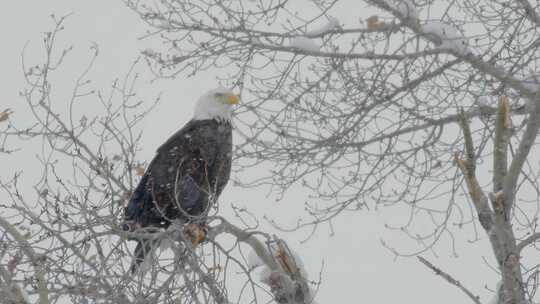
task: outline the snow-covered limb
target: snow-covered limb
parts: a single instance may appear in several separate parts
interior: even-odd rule
[[[290,47],[296,48],[302,50],[310,52],[317,52],[320,50],[320,46],[311,39],[303,36],[300,36],[296,37],[291,40]]]
[[[313,294],[308,284],[307,277],[307,273],[299,256],[292,252],[283,240],[276,238],[267,236],[268,241],[265,243],[255,237],[253,233],[241,229],[233,225],[224,219],[220,218],[221,223],[211,229],[207,236],[210,239],[215,239],[220,233],[227,233],[232,235],[237,238],[238,242],[243,242],[250,246],[252,250],[248,256],[248,265],[251,269],[259,267],[259,277],[260,281],[268,285],[277,303],[292,304],[304,304],[313,303]]]
[[[332,17],[328,17],[328,22],[323,26],[317,29],[312,30],[305,33],[305,35],[309,37],[318,36],[322,35],[328,32],[340,27],[340,21],[336,18]]]
[[[450,36],[445,43],[444,47],[469,64],[479,72],[493,77],[502,82],[510,88],[514,89],[528,99],[535,99],[535,91],[531,91],[527,84],[522,82],[522,80],[517,78],[511,73],[490,63],[485,61],[479,56],[475,56],[468,48],[459,37],[459,34],[450,32]],[[407,27],[417,34],[424,37],[428,40],[439,46],[443,44],[442,37],[438,35],[431,34],[428,32],[432,30],[436,33],[441,31],[441,27],[434,25],[429,25],[426,32],[425,26],[420,25],[417,20],[406,18],[398,12],[394,5],[385,0],[367,0],[372,4],[382,9],[390,12],[395,16],[399,18],[403,25]],[[449,41],[458,41],[456,43]]]
[[[424,36],[429,38],[429,40],[435,43],[439,48],[450,49],[460,54],[466,55],[465,54],[469,53],[468,42],[467,40],[457,28],[449,24],[438,21],[431,21],[421,26],[418,23],[419,13],[414,3],[410,0],[396,0],[392,2],[387,0],[371,0],[372,3],[382,8],[390,11],[397,17],[401,19],[408,26],[419,32]]]
[[[385,9],[392,11],[392,13],[397,15],[401,18],[407,19],[414,20],[418,19],[419,13],[417,9],[415,4],[410,0],[377,0],[372,2],[377,5]]]
[[[274,241],[268,242],[268,252],[278,264],[278,269],[272,270],[265,265],[263,265],[260,275],[261,282],[269,285],[276,301],[279,303],[304,303],[302,304],[313,303],[314,295],[307,281],[307,273],[299,256],[290,249],[283,240],[274,237]]]
[[[277,260],[279,264],[289,272],[294,272],[298,274],[303,278],[307,279],[308,275],[302,260],[298,254],[283,243],[281,245],[282,239],[268,244],[268,252],[272,257]],[[262,282],[267,282],[271,273],[271,269],[263,262],[255,251],[251,251],[248,257],[248,264],[250,268],[254,269],[262,266],[260,270],[260,277]],[[284,262],[283,258],[288,260]],[[288,263],[287,265],[283,264],[284,263]]]
[[[439,41],[438,47],[447,49],[451,49],[458,53],[463,54],[463,55],[469,52],[468,41],[462,34],[458,29],[451,25],[438,21],[431,21],[422,26],[423,34],[430,35],[434,35],[435,41]]]
[[[395,0],[394,3],[388,3],[388,4],[400,13],[404,18],[413,19],[418,19],[419,15],[419,13],[414,3],[410,0]]]

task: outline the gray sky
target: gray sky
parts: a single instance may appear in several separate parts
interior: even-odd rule
[[[317,298],[317,303],[357,303],[369,301],[377,303],[415,302],[420,303],[465,303],[470,301],[454,287],[432,273],[413,258],[401,258],[394,260],[393,254],[383,247],[380,242],[383,238],[389,245],[407,252],[416,247],[405,236],[384,229],[385,223],[398,223],[406,220],[406,210],[371,210],[341,216],[334,224],[335,235],[330,237],[328,228],[323,229],[307,243],[298,243],[307,233],[280,234],[302,257],[312,279],[316,280],[324,260],[323,284]],[[73,13],[66,24],[67,28],[61,40],[65,45],[74,44],[74,51],[65,63],[65,75],[55,82],[66,95],[73,86],[75,76],[82,70],[89,57],[89,47],[94,41],[99,45],[100,55],[89,78],[93,79],[95,87],[108,88],[113,79],[124,75],[141,50],[152,47],[151,42],[137,39],[145,33],[145,25],[119,1],[103,0],[86,1],[78,0],[57,0],[39,1],[19,0],[5,4],[0,24],[3,49],[0,59],[0,79],[2,84],[0,92],[0,111],[9,106],[15,110],[13,118],[16,123],[24,122],[26,116],[22,98],[17,95],[24,85],[21,69],[20,53],[24,45],[28,40],[29,57],[34,56],[40,47],[40,34],[53,26],[49,16],[52,12],[59,16],[69,13]],[[150,101],[161,92],[163,97],[161,103],[145,122],[144,147],[139,160],[150,160],[156,147],[190,118],[194,100],[207,89],[215,87],[217,83],[211,73],[205,73],[191,79],[159,80],[150,82],[154,76],[141,64],[138,70],[142,75],[138,92]],[[443,239],[436,248],[437,258],[430,251],[423,256],[453,275],[486,302],[492,295],[484,286],[495,288],[496,276],[483,261],[482,255],[489,261],[493,261],[486,239],[470,244],[466,241],[473,238],[465,235],[457,238],[456,249],[458,257],[452,256],[448,239]],[[239,188],[229,185],[221,200],[223,214],[227,216],[230,203],[246,207],[260,216],[267,215],[285,224],[292,224],[303,208],[303,197],[301,189],[294,189],[280,201],[276,202],[274,197],[265,197],[260,190]],[[0,164],[9,175],[17,169],[24,169],[24,179],[31,180],[32,165],[36,165],[32,150],[9,157],[0,153]],[[359,18],[368,18],[366,8],[358,6]]]

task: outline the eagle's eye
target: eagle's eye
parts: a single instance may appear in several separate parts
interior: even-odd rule
[[[217,98],[222,98],[226,95],[223,93],[216,93],[213,95]]]

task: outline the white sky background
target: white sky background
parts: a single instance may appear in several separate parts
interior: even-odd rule
[[[394,258],[393,254],[381,245],[381,238],[392,247],[406,251],[413,248],[408,238],[384,228],[384,224],[400,222],[407,219],[406,210],[392,212],[364,211],[340,216],[334,224],[335,235],[331,237],[329,229],[323,229],[307,243],[299,243],[307,233],[284,234],[277,232],[298,252],[313,280],[317,280],[323,260],[324,264],[321,289],[316,299],[318,303],[409,303],[466,303],[471,301],[457,289],[432,273],[413,258]],[[93,41],[99,45],[100,55],[89,77],[97,88],[108,89],[115,78],[123,77],[132,63],[142,50],[153,47],[149,43],[138,39],[146,30],[145,24],[119,1],[103,0],[18,0],[3,3],[0,21],[0,34],[2,38],[2,50],[0,58],[0,111],[9,106],[16,111],[13,116],[15,123],[22,124],[26,116],[24,104],[18,93],[24,86],[20,56],[24,44],[29,41],[28,50],[32,57],[41,46],[41,34],[53,26],[49,14],[63,15],[73,13],[66,24],[67,29],[60,37],[64,45],[74,44],[75,49],[64,65],[66,76],[54,82],[69,93],[79,72],[84,68],[90,54],[89,48]],[[142,74],[138,92],[150,103],[152,98],[162,92],[162,101],[144,123],[143,147],[139,160],[150,160],[156,147],[191,118],[194,100],[206,90],[218,85],[211,73],[204,73],[194,78],[150,81],[153,77],[143,64],[137,70]],[[453,257],[448,240],[444,238],[436,249],[437,257],[430,253],[423,255],[431,262],[452,274],[486,302],[491,298],[491,292],[484,287],[494,288],[497,278],[481,258],[493,261],[492,254],[485,237],[473,244],[466,242],[474,236],[458,236],[456,250],[459,257]],[[230,184],[220,199],[222,215],[231,218],[229,208],[231,203],[242,206],[261,216],[266,215],[284,223],[292,224],[303,208],[303,197],[300,188],[288,193],[282,201],[276,202],[274,197],[264,197],[265,191],[238,188]],[[32,171],[37,165],[33,151],[26,150],[12,156],[0,155],[1,177],[5,178],[17,170],[24,170],[23,183],[32,183]],[[358,19],[370,17],[363,3],[358,6]],[[269,227],[263,226],[268,232],[272,231]]]

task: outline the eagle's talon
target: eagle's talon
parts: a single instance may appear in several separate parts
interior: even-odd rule
[[[204,241],[206,237],[207,232],[205,227],[199,224],[193,223],[192,223],[185,225],[184,232],[188,237],[191,242],[193,247],[195,247]]]

